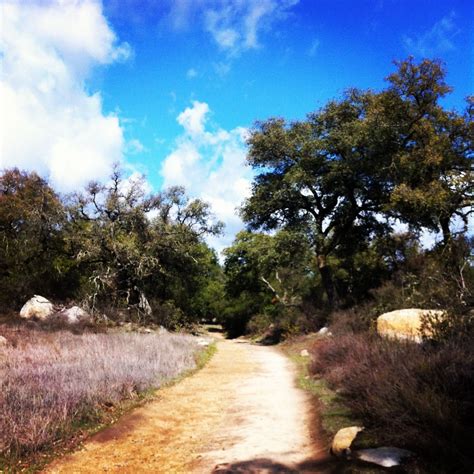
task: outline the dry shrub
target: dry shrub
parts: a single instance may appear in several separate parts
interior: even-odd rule
[[[0,333],[9,341],[7,346],[0,347],[0,452],[8,458],[36,451],[71,433],[74,426],[97,418],[103,407],[112,405],[123,399],[133,397],[139,392],[158,386],[163,382],[195,366],[194,355],[197,346],[190,336],[169,334],[165,332],[160,334],[110,333],[95,334],[91,332],[76,335],[63,329],[52,332],[23,326],[0,325]]]
[[[472,436],[474,425],[474,408],[472,396],[474,385],[474,351],[471,344],[458,340],[439,345],[418,345],[407,342],[385,340],[369,334],[350,334],[317,342],[312,349],[314,361],[311,369],[313,374],[324,377],[332,387],[340,390],[343,397],[351,409],[375,434],[380,443],[389,444],[414,450],[430,462],[449,468],[449,472],[460,472],[474,465],[474,444]]]

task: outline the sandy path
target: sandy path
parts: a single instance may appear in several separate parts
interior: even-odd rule
[[[50,465],[45,472],[52,473],[88,473],[109,472],[132,473],[144,472],[163,473],[204,473],[243,472],[248,473],[301,472],[331,472],[322,448],[318,451],[310,435],[312,420],[306,395],[294,386],[293,367],[287,359],[273,348],[256,346],[240,341],[219,341],[217,353],[206,367],[194,375],[171,387],[160,390],[157,399],[125,416],[115,425],[92,437],[82,449]]]

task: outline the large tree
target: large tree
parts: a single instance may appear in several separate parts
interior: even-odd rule
[[[150,304],[153,300],[168,301],[183,309],[189,309],[188,302],[201,284],[200,277],[207,272],[206,266],[210,261],[208,248],[202,240],[203,235],[219,233],[222,225],[213,221],[208,204],[201,201],[189,199],[182,188],[172,188],[156,194],[147,194],[143,179],[125,179],[117,168],[107,184],[90,183],[85,192],[71,196],[69,210],[70,216],[68,234],[71,249],[82,268],[82,273],[88,276],[85,286],[85,293],[92,307],[98,303],[135,310],[140,317],[148,316],[151,311]]]
[[[467,98],[467,107],[464,113],[444,109],[439,101],[452,89],[445,83],[445,70],[439,61],[424,60],[417,64],[412,58],[398,63],[398,70],[388,77],[390,86],[382,95],[386,96],[384,114],[387,124],[396,135],[395,153],[388,155],[387,177],[392,183],[389,202],[386,209],[415,229],[426,228],[432,231],[442,231],[444,244],[448,244],[452,237],[451,226],[455,217],[467,223],[470,214],[474,212],[474,119],[473,98]]]
[[[67,263],[62,257],[64,249],[62,230],[66,220],[66,214],[60,199],[48,183],[34,172],[30,173],[14,169],[3,171],[0,177],[0,302],[9,307],[16,307],[37,292],[42,293],[55,294],[64,289],[59,283],[64,280]]]
[[[450,224],[456,214],[465,220],[473,210],[473,179],[472,168],[473,108],[471,100],[464,115],[444,110],[438,102],[450,89],[444,81],[445,72],[439,62],[426,60],[418,64],[409,59],[399,63],[397,71],[389,77],[390,86],[381,92],[349,90],[342,99],[332,101],[303,121],[288,123],[282,119],[270,119],[256,124],[250,135],[248,162],[257,172],[250,197],[243,205],[242,214],[251,229],[296,228],[305,233],[314,252],[329,304],[333,305],[337,298],[332,275],[331,256],[358,250],[352,241],[366,242],[390,230],[391,218],[397,218],[418,229],[442,230],[445,240],[450,240]]]
[[[380,152],[376,137],[369,136],[365,119],[367,107],[374,99],[372,94],[352,90],[341,101],[333,101],[321,110],[308,116],[307,120],[288,124],[282,119],[273,119],[258,123],[250,134],[248,160],[251,166],[259,172],[254,181],[251,196],[242,207],[242,215],[252,229],[262,228],[268,230],[284,227],[304,232],[314,252],[329,304],[334,304],[336,296],[329,259],[339,245],[353,235],[364,239],[385,229],[385,225],[377,220],[376,214],[381,208],[381,197],[384,192],[384,182],[374,178],[374,167]]]

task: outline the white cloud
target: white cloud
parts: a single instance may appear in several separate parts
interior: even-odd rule
[[[299,0],[220,0],[204,10],[204,18],[205,28],[211,35],[221,50],[234,54],[247,50],[260,47],[259,35],[262,31],[267,30],[277,20],[287,15],[289,9],[297,4]]]
[[[310,57],[314,57],[316,54],[319,48],[320,44],[320,40],[316,38],[316,39],[313,40],[309,49],[308,50],[308,54]]]
[[[195,101],[192,106],[179,115],[177,120],[183,127],[183,133],[176,141],[175,148],[164,160],[161,171],[164,181],[164,186],[183,185],[191,196],[198,197],[210,203],[216,216],[226,224],[225,236],[217,238],[210,238],[209,243],[219,251],[231,244],[236,232],[244,226],[238,216],[236,209],[249,194],[252,178],[252,171],[245,163],[246,151],[245,140],[247,131],[244,127],[238,127],[229,131],[219,128],[210,130],[206,127],[207,117],[210,111],[206,103]]]
[[[412,38],[406,35],[403,38],[403,43],[407,51],[411,54],[415,54],[424,57],[434,56],[441,53],[445,53],[455,49],[454,40],[459,31],[455,23],[456,14],[452,11],[449,15],[444,16],[441,20],[435,23],[432,28],[422,34]]]
[[[206,115],[208,114],[209,110],[208,104],[197,101],[193,101],[193,106],[185,109],[177,118],[178,123],[183,126],[187,134],[194,136],[202,135],[204,131],[205,122],[207,118]]]
[[[192,79],[198,76],[198,72],[194,68],[190,68],[186,73],[186,77],[189,79]]]
[[[2,106],[0,117],[0,168],[16,166],[25,169],[34,169],[44,175],[49,175],[52,183],[57,189],[64,191],[72,190],[92,179],[100,179],[107,176],[113,162],[121,160],[124,146],[123,132],[117,115],[103,115],[100,93],[87,93],[85,83],[94,66],[107,64],[128,58],[131,49],[126,43],[118,44],[116,37],[103,15],[100,2],[91,0],[35,2],[6,1],[2,4],[2,28],[0,42],[2,76],[0,82],[0,99]]]
[[[130,139],[126,144],[125,151],[129,154],[133,155],[142,153],[149,150],[137,139]]]

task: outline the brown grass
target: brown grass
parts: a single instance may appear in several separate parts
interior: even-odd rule
[[[311,368],[312,373],[327,380],[332,388],[337,389],[355,416],[360,417],[380,442],[414,450],[431,463],[438,463],[456,473],[474,465],[474,444],[472,436],[474,425],[474,406],[472,397],[474,380],[474,351],[471,344],[457,341],[437,346],[420,345],[380,339],[376,335],[364,334],[350,334],[320,341],[313,346],[312,351],[314,361]]]

